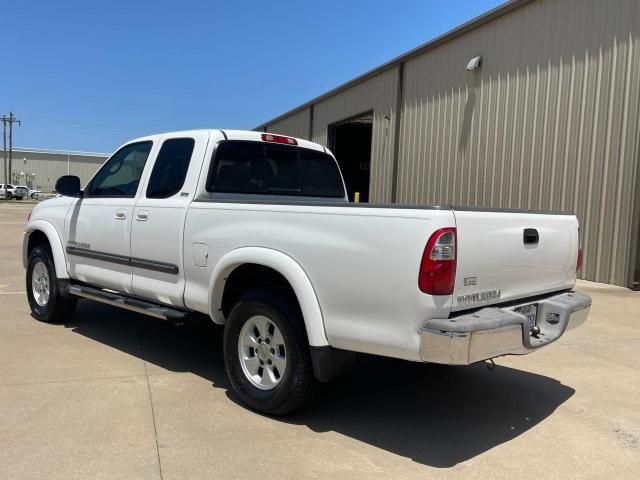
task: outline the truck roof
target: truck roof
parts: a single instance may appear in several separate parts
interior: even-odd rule
[[[212,134],[218,134],[222,133],[226,139],[231,140],[258,141],[263,141],[261,137],[267,132],[261,132],[246,130],[220,129],[194,129],[196,130],[173,131],[160,133],[137,138],[129,141],[129,143],[147,140],[156,140],[164,135],[173,134],[171,135],[178,134],[188,135],[193,133],[206,131]],[[319,144],[303,139],[286,135],[283,136],[295,139],[299,147],[330,153],[325,147]],[[270,135],[282,135],[275,132],[268,132]]]

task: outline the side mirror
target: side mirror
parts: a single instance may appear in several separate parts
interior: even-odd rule
[[[64,196],[68,196],[75,197],[80,196],[81,192],[81,188],[80,181],[79,177],[71,175],[66,175],[61,177],[56,181],[55,188],[56,192]]]

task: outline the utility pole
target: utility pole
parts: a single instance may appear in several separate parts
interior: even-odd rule
[[[13,123],[18,123],[18,126],[21,126],[21,121],[16,118],[12,111],[10,112],[9,121],[9,175],[11,175],[12,169],[12,157],[13,135]]]
[[[6,126],[7,118],[3,113],[2,117],[3,131],[3,169],[4,183],[6,184],[8,183],[7,170],[7,160],[6,137]],[[6,194],[6,186],[5,188],[5,196]]]
[[[3,131],[3,144],[5,180],[4,184],[11,183],[12,159],[13,131],[13,123],[18,123],[19,127],[21,125],[21,121],[16,118],[12,111],[10,113],[8,118],[5,114],[2,115]],[[7,160],[7,153],[6,130],[7,124],[9,127],[9,148],[8,163]]]

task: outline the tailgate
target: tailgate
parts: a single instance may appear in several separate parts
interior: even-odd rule
[[[575,283],[577,258],[579,246],[577,218],[573,214],[531,213],[516,211],[491,211],[455,210],[458,244],[456,277],[452,310],[455,311],[524,298],[573,287]]]

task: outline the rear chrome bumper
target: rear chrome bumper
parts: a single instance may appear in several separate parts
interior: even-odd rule
[[[520,355],[530,353],[557,340],[566,330],[574,328],[584,323],[590,311],[591,299],[588,295],[577,292],[570,292],[549,297],[532,303],[538,303],[536,324],[540,329],[539,336],[532,336],[528,319],[523,315],[512,310],[517,306],[505,308],[487,307],[472,313],[446,319],[433,319],[426,322],[421,330],[421,359],[426,362],[456,365],[465,365],[500,356],[514,354]]]

